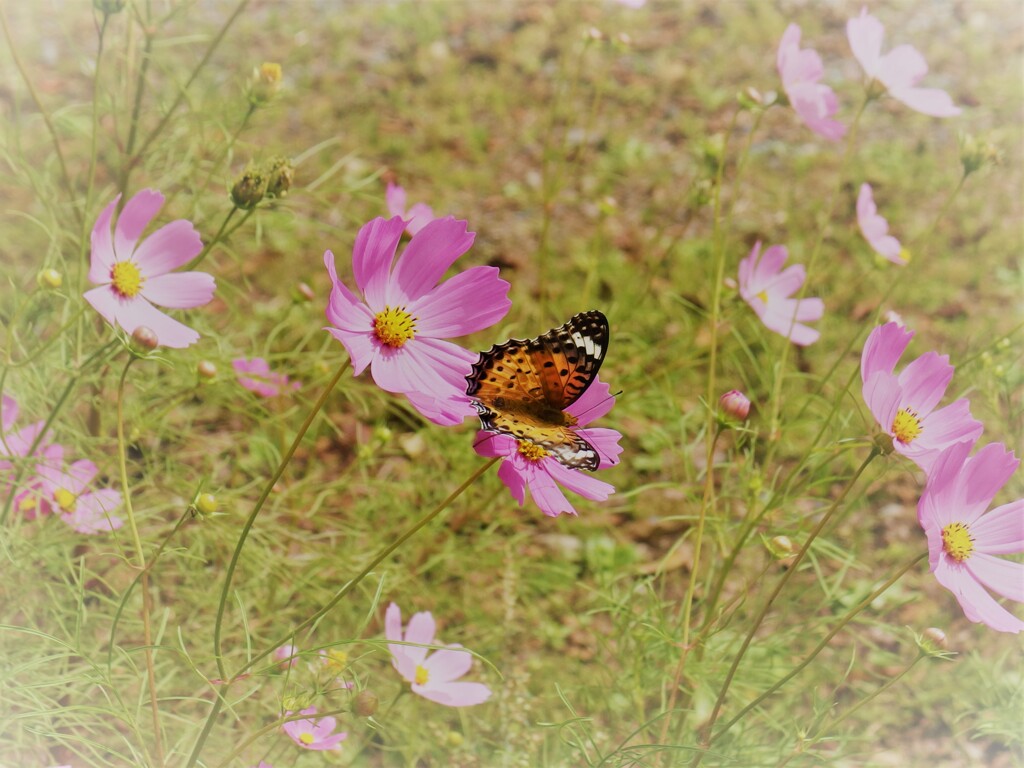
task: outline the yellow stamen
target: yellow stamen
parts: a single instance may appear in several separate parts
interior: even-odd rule
[[[111,278],[114,289],[121,295],[127,298],[131,298],[137,295],[141,290],[144,280],[137,266],[129,261],[116,262],[111,271]]]
[[[34,492],[27,495],[19,502],[18,507],[19,511],[24,512],[30,512],[38,509],[38,500]]]
[[[429,678],[428,671],[423,667],[418,664],[415,671],[414,682],[418,685],[423,685],[427,683]]]
[[[527,460],[536,462],[550,455],[549,451],[531,442],[520,440],[518,447],[518,453]]]
[[[905,408],[901,408],[896,415],[891,428],[894,438],[904,445],[909,444],[921,434],[922,430],[921,420],[915,412]]]
[[[911,255],[910,251],[906,248],[901,248],[899,256],[904,262],[909,262],[911,259]]]
[[[304,732],[299,735],[299,740],[304,744],[309,745],[313,743],[315,739],[312,733]]]
[[[755,296],[767,305],[768,301],[768,296],[767,291],[761,291]]]
[[[54,492],[54,499],[58,505],[63,511],[68,512],[74,511],[76,496],[64,488],[61,488]]]
[[[973,552],[974,544],[969,529],[965,524],[957,522],[945,526],[942,530],[943,547],[947,554],[955,561],[962,562],[968,559]]]
[[[327,665],[329,669],[336,672],[340,672],[344,670],[347,664],[348,654],[342,650],[332,649],[327,651]]]
[[[374,321],[374,328],[377,338],[384,344],[399,349],[407,341],[414,338],[416,319],[401,307],[397,308],[387,307],[376,315]]]

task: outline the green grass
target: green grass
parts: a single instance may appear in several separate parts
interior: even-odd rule
[[[776,90],[775,45],[791,19],[822,57],[848,123],[862,94],[843,28],[860,4],[787,10],[767,3],[685,4],[403,2],[391,4],[257,4],[241,13],[127,180],[127,194],[152,186],[169,197],[159,221],[189,217],[209,243],[232,208],[227,191],[246,165],[282,155],[296,159],[296,182],[286,199],[264,203],[203,261],[219,287],[211,305],[179,314],[203,335],[199,344],[133,363],[124,400],[129,486],[147,560],[167,541],[149,576],[156,688],[165,765],[187,765],[218,689],[227,697],[196,765],[517,766],[688,766],[735,654],[783,569],[765,544],[783,534],[799,546],[867,454],[873,424],[855,383],[861,344],[880,314],[895,309],[917,333],[907,359],[937,348],[958,367],[947,398],[968,396],[989,440],[1020,449],[1021,146],[1020,17],[1005,6],[898,4],[873,10],[887,27],[886,46],[913,43],[931,67],[925,85],[946,88],[966,112],[950,121],[924,117],[887,98],[868,106],[849,157],[808,131],[788,108],[741,112],[721,155],[743,89]],[[218,688],[212,629],[227,568],[246,517],[318,397],[347,355],[322,329],[329,287],[321,256],[332,249],[344,280],[358,227],[385,212],[384,180],[393,178],[439,213],[466,219],[478,239],[458,265],[496,264],[511,285],[512,310],[499,325],[459,342],[471,349],[538,334],[591,307],[610,317],[612,340],[602,375],[621,396],[602,424],[623,432],[623,463],[599,475],[618,489],[605,504],[578,500],[579,518],[544,518],[530,500],[520,509],[491,471],[378,567],[296,643],[305,655],[287,675],[266,659],[228,689]],[[74,384],[52,427],[71,458],[92,458],[108,487],[119,488],[116,385],[129,355],[120,345],[76,379],[79,364],[115,336],[81,299],[92,221],[122,187],[147,21],[154,29],[134,148],[157,127],[235,5],[134,6],[108,19],[98,87],[96,181],[89,192],[97,28],[88,6],[4,5],[16,49],[57,134],[71,181],[68,193],[49,132],[8,50],[1,55],[3,388],[19,400],[19,426],[50,416],[69,382]],[[1020,640],[971,623],[921,562],[856,617],[801,674],[716,740],[702,765],[1022,765]],[[345,374],[263,508],[242,551],[224,615],[224,663],[229,674],[279,642],[480,466],[471,429],[429,425],[401,399]],[[12,513],[0,531],[0,765],[157,765],[135,553],[128,530],[87,538],[52,517],[31,521]],[[799,663],[844,614],[927,547],[915,517],[923,479],[909,462],[893,457],[873,461],[767,615],[730,688],[718,727]],[[719,438],[699,564],[693,569],[710,440],[706,406],[716,262],[731,279],[755,241],[789,246],[790,263],[807,263],[823,236],[808,292],[827,303],[818,344],[782,353],[787,341],[765,329],[729,287],[717,322],[715,395],[737,387],[756,404],[748,428]],[[470,676],[495,691],[488,704],[456,711],[407,695],[381,640],[388,602],[436,616],[440,638],[479,654]],[[855,200],[861,181],[871,182],[880,211],[914,255],[904,270],[877,262],[856,227]],[[302,752],[275,727],[283,711],[314,703],[351,736],[340,753]],[[230,360],[260,355],[303,385],[293,397],[262,401],[236,384]],[[382,702],[372,719],[348,712],[351,698],[309,667],[325,646],[347,651],[349,678]],[[950,202],[961,174],[957,131],[993,138],[1003,163],[971,176]],[[248,118],[244,82],[261,61],[281,62],[286,77],[280,96]],[[923,659],[890,689],[872,696],[915,661],[914,633],[941,626],[955,657]],[[692,647],[681,668],[682,608],[693,583]],[[201,491],[217,496],[218,514],[197,517],[189,509]],[[719,156],[725,159],[718,231],[712,201]],[[63,272],[60,290],[36,288],[42,268]],[[748,513],[762,515],[725,572]],[[995,503],[1020,497],[1019,473]],[[215,380],[197,376],[200,360],[217,365]],[[779,401],[779,434],[771,434],[771,400]],[[298,298],[299,282],[312,286],[314,301]]]

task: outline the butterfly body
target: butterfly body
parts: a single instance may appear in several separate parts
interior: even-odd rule
[[[593,310],[576,315],[565,324],[534,339],[525,340],[513,339],[483,352],[467,379],[467,394],[472,398],[484,430],[509,435],[542,448],[568,467],[591,470],[598,469],[600,460],[597,452],[583,436],[572,429],[578,419],[564,410],[577,400],[596,378],[607,349],[609,334],[608,321],[601,312]]]

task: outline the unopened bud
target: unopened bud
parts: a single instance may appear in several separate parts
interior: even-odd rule
[[[294,291],[296,300],[311,302],[315,300],[316,296],[312,288],[306,282],[300,282],[295,286]]]
[[[251,168],[241,174],[235,182],[230,192],[232,201],[237,208],[244,210],[251,210],[265,197],[267,189],[267,177],[259,169]]]
[[[276,157],[267,163],[266,168],[267,184],[266,195],[271,198],[282,198],[286,196],[293,183],[294,175],[294,169],[290,161],[283,157]]]
[[[147,326],[138,326],[131,335],[132,340],[135,346],[142,350],[149,351],[156,349],[159,344],[159,340],[155,332]]]
[[[93,4],[95,9],[107,16],[120,12],[125,7],[125,0],[93,0]]]
[[[260,106],[268,104],[278,93],[282,79],[282,69],[279,63],[265,62],[254,69],[249,81],[248,96],[249,100],[253,105]]]
[[[745,421],[749,414],[751,404],[749,399],[741,392],[737,390],[731,390],[720,397],[719,403],[723,413],[740,421]]]
[[[197,373],[202,378],[211,380],[216,378],[218,372],[216,366],[211,361],[204,360],[197,363]]]
[[[944,631],[935,627],[930,627],[925,630],[922,635],[922,639],[937,650],[948,650],[948,640]]]
[[[203,515],[212,515],[218,510],[218,503],[216,497],[210,493],[201,493],[195,503],[196,510]]]
[[[352,705],[352,710],[354,714],[360,717],[369,717],[376,713],[378,709],[379,703],[378,697],[371,690],[363,690],[354,697]]]
[[[794,550],[794,545],[788,536],[782,535],[774,536],[770,541],[770,547],[774,556],[781,558],[792,554]]]
[[[892,436],[884,433],[879,433],[874,437],[873,442],[874,445],[881,455],[886,456],[892,453],[894,449],[893,440]]]
[[[55,290],[59,289],[62,285],[63,279],[62,273],[55,269],[51,268],[47,268],[39,272],[37,276],[37,283],[41,288]]]
[[[965,176],[987,167],[1001,164],[1002,155],[998,147],[986,139],[979,139],[970,134],[962,133],[958,136],[960,147],[960,157]]]
[[[449,731],[446,737],[447,745],[452,748],[457,748],[462,746],[464,742],[464,738],[462,734],[456,731]]]

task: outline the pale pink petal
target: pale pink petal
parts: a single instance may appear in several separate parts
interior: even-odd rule
[[[847,36],[854,55],[869,77],[875,77],[877,73],[881,54],[881,48],[884,35],[884,27],[878,19],[868,13],[866,8],[863,8],[859,17],[848,20],[847,25]]]
[[[318,741],[330,735],[334,730],[337,724],[336,719],[332,716],[324,716],[315,720],[312,730],[313,737]]]
[[[42,432],[45,421],[38,421],[11,434],[7,434],[3,436],[4,455],[14,457],[23,457],[28,456],[34,442],[40,441],[36,448],[37,454],[45,445],[44,440],[39,440],[39,436]]]
[[[341,742],[348,738],[347,732],[340,732],[331,736],[315,741],[305,748],[314,751],[325,751],[334,750],[338,748]]]
[[[901,406],[910,410],[923,417],[932,412],[943,396],[953,376],[954,368],[949,362],[949,355],[940,355],[933,350],[919,357],[907,365],[897,378],[902,391]]]
[[[359,376],[372,361],[378,347],[375,336],[371,333],[352,333],[328,327],[327,332],[343,344],[351,359],[354,375]]]
[[[754,260],[751,280],[756,286],[757,293],[764,289],[765,284],[775,277],[780,271],[788,256],[788,251],[785,246],[777,245],[768,247],[759,258],[755,255],[760,246],[759,241],[750,255]]]
[[[895,377],[890,373],[878,370],[863,384],[862,393],[864,400],[879,426],[889,434],[892,430],[892,425],[899,407],[901,392]]]
[[[449,267],[472,246],[476,233],[469,232],[465,221],[458,221],[450,216],[432,221],[414,235],[397,261],[387,292],[386,301],[390,306],[405,306],[429,293],[440,280]]]
[[[12,427],[18,416],[18,405],[14,398],[4,394],[0,400],[0,432],[6,432]]]
[[[353,272],[357,285],[364,296],[369,307],[374,313],[382,311],[386,305],[390,269],[404,228],[404,223],[401,218],[382,219],[378,217],[365,224],[359,231],[353,249]]]
[[[619,456],[623,450],[620,441],[623,435],[615,430],[603,428],[587,428],[577,430],[580,434],[595,450],[598,454],[600,463],[598,468],[602,470],[610,468],[619,463]]]
[[[491,696],[491,690],[481,683],[463,682],[442,683],[438,687],[413,685],[412,690],[419,695],[442,705],[455,707],[470,706],[482,703]]]
[[[396,348],[378,343],[371,364],[371,375],[377,386],[386,391],[397,393],[417,391],[439,399],[456,394],[432,368],[429,358],[418,352],[416,341],[410,341],[400,348]]]
[[[968,571],[983,585],[1000,596],[1019,602],[1024,602],[1024,563],[1015,562],[980,552],[975,552],[963,563]]]
[[[165,274],[189,262],[202,251],[203,245],[199,235],[190,221],[180,219],[171,222],[152,233],[136,248],[132,261],[136,264],[143,278],[151,278]]]
[[[789,339],[792,343],[802,346],[810,345],[819,339],[821,333],[817,330],[801,324],[798,320],[803,319],[815,320],[823,316],[824,306],[822,299],[803,299],[793,306],[791,302],[779,302],[777,306],[769,304],[761,317],[763,324],[769,329]]]
[[[121,528],[124,521],[111,513],[118,509],[122,502],[121,494],[109,488],[80,496],[75,501],[74,511],[60,515],[61,519],[79,533],[90,535],[104,533]]]
[[[877,214],[877,207],[873,200],[871,186],[864,182],[861,187],[857,202],[857,214],[859,226],[864,237],[875,251],[893,263],[902,264],[906,263],[901,254],[901,244],[895,237],[888,235],[888,223],[884,218]]]
[[[508,297],[509,283],[499,278],[499,270],[494,267],[478,266],[463,271],[437,286],[427,294],[409,304],[407,311],[416,318],[416,333],[439,338],[457,337],[473,333],[493,325],[504,317],[512,305]]]
[[[823,70],[820,57],[817,53],[809,49],[801,51],[799,47],[801,38],[801,29],[796,23],[789,23],[781,39],[777,53],[777,69],[784,86],[788,88],[789,84],[804,82],[815,82],[822,76]]]
[[[977,551],[992,555],[1015,554],[1024,551],[1024,498],[998,507],[983,515],[974,523],[970,527]]]
[[[428,681],[430,685],[451,682],[465,675],[471,669],[473,658],[471,654],[463,650],[454,650],[462,646],[449,646],[449,649],[435,651],[421,664],[428,671]]]
[[[1020,463],[1016,456],[1001,443],[989,443],[980,449],[977,454],[965,462],[959,481],[963,489],[962,502],[966,505],[987,507],[1002,488],[1016,471]]]
[[[426,361],[435,374],[460,395],[464,393],[467,385],[466,378],[472,371],[472,365],[479,359],[479,354],[466,349],[456,344],[440,339],[422,337],[410,342],[415,345],[416,353]]]
[[[415,668],[425,655],[425,650],[399,644],[389,643],[388,649],[392,657],[392,663],[394,667],[405,680],[410,681],[415,680]],[[402,642],[403,638],[400,609],[395,603],[391,603],[386,611],[385,620],[385,631],[387,640]]]
[[[754,268],[759,258],[761,244],[758,240],[748,256],[741,260],[738,267],[738,277],[740,294],[745,300],[749,301],[752,294],[757,292],[752,290],[753,286],[751,285],[754,272]]]
[[[436,624],[432,615],[429,611],[414,613],[407,626],[404,638],[406,642],[428,645],[433,643],[436,630]],[[410,647],[411,651],[421,652],[425,656],[428,649]]]
[[[350,333],[364,334],[373,332],[375,320],[373,312],[364,304],[342,283],[336,282],[333,286],[326,311],[326,316],[333,325],[340,330]]]
[[[466,418],[474,416],[476,412],[469,398],[464,395],[454,395],[450,397],[440,398],[431,395],[408,391],[405,395],[410,403],[423,417],[440,426],[455,426],[461,424]]]
[[[111,271],[116,260],[111,233],[111,220],[115,209],[120,199],[120,194],[113,201],[104,208],[94,225],[91,236],[91,249],[90,266],[88,280],[94,284],[108,284],[111,280]]]
[[[401,612],[400,608],[396,603],[391,602],[386,610],[385,619],[385,635],[388,640],[399,641],[403,640],[402,633]],[[401,646],[395,646],[395,648],[401,648]]]
[[[555,481],[571,491],[590,500],[603,501],[616,491],[614,486],[599,480],[589,473],[576,469],[571,469],[562,465],[556,459],[550,458],[541,459],[544,469]]]
[[[91,461],[83,459],[73,462],[68,468],[67,474],[63,480],[63,488],[75,496],[81,495],[99,472],[97,465]]]
[[[405,217],[406,207],[406,192],[404,188],[391,182],[387,184],[385,197],[388,213],[390,217]]]
[[[863,349],[861,359],[861,374],[862,382],[866,382],[874,373],[881,372],[891,373],[915,333],[894,322],[875,328],[868,337]]]
[[[83,298],[111,325],[116,325],[116,317],[118,308],[121,302],[120,298],[108,284],[97,288],[91,289],[83,294]]]
[[[173,309],[186,309],[205,305],[212,300],[216,287],[213,276],[202,272],[179,272],[148,278],[142,288],[141,295],[154,304]]]
[[[838,111],[838,99],[828,86],[817,84],[792,85],[787,91],[791,106],[804,123],[814,132],[830,141],[838,141],[846,134],[846,125],[831,117]]]
[[[974,446],[969,442],[953,443],[941,452],[932,462],[927,475],[927,482],[919,503],[918,517],[922,525],[927,529],[929,522],[939,529],[951,522],[961,519],[959,514],[963,496],[960,483],[961,469]]]
[[[164,203],[164,197],[159,191],[151,189],[143,189],[137,193],[126,203],[119,216],[115,227],[114,238],[114,249],[117,261],[125,261],[131,258],[137,242],[142,233],[158,212]]]
[[[581,428],[605,416],[615,404],[615,397],[610,394],[610,385],[596,377],[580,397],[564,410],[578,419],[578,424]]]
[[[160,345],[173,348],[184,348],[198,341],[199,335],[196,331],[171,318],[140,297],[136,297],[130,304],[118,309],[117,322],[130,336],[138,326],[144,326],[153,330],[157,337]]]
[[[777,299],[784,299],[791,296],[797,292],[803,284],[806,278],[806,271],[803,265],[793,265],[771,277],[766,277],[760,288],[769,295],[769,306]]]
[[[406,226],[406,231],[411,235],[415,235],[421,230],[431,221],[436,217],[432,208],[424,203],[415,203],[408,211],[406,215],[408,222]]]
[[[912,88],[910,89],[890,89],[890,95],[907,106],[923,114],[934,117],[952,117],[960,114],[962,110],[954,104],[948,93],[940,89],[927,88]]]
[[[1024,623],[1004,608],[963,568],[942,563],[934,572],[935,578],[955,596],[966,616],[970,621],[982,623],[998,631],[1018,633],[1024,630]]]
[[[266,377],[270,372],[269,365],[265,359],[260,357],[250,359],[244,358],[237,358],[232,361],[232,367],[236,373],[248,373]]]
[[[571,505],[551,475],[543,468],[537,464],[531,462],[532,465],[525,468],[526,481],[533,500],[545,515],[554,517],[563,514],[577,515],[575,508]],[[542,463],[548,461],[557,463],[555,459],[547,458],[541,460]]]
[[[894,48],[880,58],[877,78],[891,91],[895,89],[909,89],[916,85],[924,76],[928,70],[927,64],[919,51],[909,44],[902,44]]]
[[[911,445],[919,449],[934,451],[943,449],[954,442],[975,441],[983,432],[983,425],[971,415],[968,399],[963,398],[949,405],[934,411],[921,419],[921,434]]]
[[[513,460],[501,462],[498,472],[498,477],[506,486],[515,500],[522,506],[525,502],[526,478],[524,474],[516,465]],[[483,452],[485,446],[491,446],[498,442],[497,439],[488,439],[489,437],[498,438],[487,433],[477,433],[487,435],[482,441],[478,441],[475,446],[477,452],[484,456],[493,455],[505,455],[501,453],[487,453]]]

